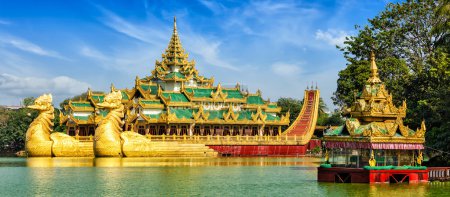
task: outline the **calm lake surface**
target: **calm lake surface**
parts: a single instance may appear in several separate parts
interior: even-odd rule
[[[320,183],[316,181],[317,167],[321,161],[317,158],[299,157],[254,157],[250,158],[230,157],[222,158],[0,158],[0,196],[143,196],[387,196],[450,196],[450,182],[443,183],[439,182],[414,184],[348,184]]]

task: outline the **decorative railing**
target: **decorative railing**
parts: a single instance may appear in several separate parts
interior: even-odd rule
[[[210,135],[204,136],[194,135],[190,136],[186,135],[146,135],[147,139],[154,141],[174,141],[190,143],[200,143],[208,145],[302,145],[303,136],[290,136],[286,135],[268,136],[242,136],[238,135],[234,136],[222,136],[216,135],[214,136]]]
[[[300,143],[304,140],[304,136],[291,136],[287,135],[267,136],[239,136],[241,135],[232,136],[226,135],[228,136],[210,135],[203,136],[195,135],[153,135],[147,134],[146,138],[152,141],[174,141],[186,143],[196,143],[210,145],[304,145]],[[85,142],[93,141],[94,136],[74,136],[77,140]]]
[[[90,135],[92,136],[80,136],[76,135],[78,136],[74,136],[75,139],[80,141],[85,142],[93,141],[94,137],[95,136]]]
[[[449,181],[450,179],[450,167],[428,167],[429,171],[428,176],[429,177],[429,181]]]

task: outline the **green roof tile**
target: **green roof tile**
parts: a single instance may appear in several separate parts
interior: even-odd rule
[[[185,76],[179,72],[172,72],[168,74],[164,77],[167,79],[174,79],[175,77],[183,79],[187,78]]]
[[[240,99],[244,98],[244,97],[239,90],[233,90],[235,89],[231,90],[226,89],[222,90],[222,91],[228,95],[227,98],[235,98]]]
[[[158,87],[155,85],[151,85],[141,84],[140,86],[142,90],[147,91],[150,89],[151,93],[150,91],[150,94],[156,95],[158,90]]]
[[[89,119],[89,116],[73,116],[75,119],[80,120],[84,120],[85,121]]]
[[[127,94],[125,93],[127,92],[121,91],[122,96],[122,100],[129,100],[129,98]]]
[[[212,91],[213,93],[213,89],[207,88],[185,88],[186,92],[193,93],[194,97],[201,98],[210,98],[211,96]]]
[[[227,111],[228,110],[208,110],[204,112],[210,113],[209,114],[208,120],[221,119],[223,119],[223,113]]]
[[[163,92],[162,95],[167,98],[169,98],[170,97],[172,102],[189,102],[189,101],[185,95],[181,93],[171,93]]]
[[[92,103],[86,102],[71,102],[71,104],[75,107],[94,107],[90,104]]]
[[[268,108],[277,108],[277,105],[275,104],[270,104],[269,103]]]
[[[250,104],[263,105],[264,103],[263,99],[259,96],[248,96],[247,99],[247,104]]]
[[[176,114],[177,118],[181,118],[192,119],[193,117],[192,112],[194,111],[191,109],[182,109],[174,108],[170,108],[170,112]]]
[[[239,114],[238,120],[250,120],[252,119],[251,114],[252,116],[252,111],[248,110],[243,110],[238,112]]]
[[[341,135],[341,134],[343,130],[344,126],[340,126],[336,128],[336,129],[328,131],[325,133],[323,134],[326,136],[336,136]]]
[[[158,104],[162,104],[160,100],[141,100],[142,103],[147,105]]]
[[[99,103],[102,103],[104,100],[104,95],[92,95],[93,100]]]
[[[150,118],[153,119],[159,119],[160,115],[161,114],[144,114],[145,116]]]

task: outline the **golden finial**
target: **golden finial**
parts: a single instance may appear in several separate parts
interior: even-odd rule
[[[174,34],[177,34],[177,30],[176,21],[176,16],[174,16],[174,20],[173,31]]]
[[[371,72],[370,77],[367,82],[372,83],[370,84],[381,83],[381,81],[378,76],[378,69],[375,60],[375,55],[373,51],[371,52],[370,61],[370,68]]]
[[[111,83],[110,90],[112,92],[114,92],[116,89],[113,83]]]

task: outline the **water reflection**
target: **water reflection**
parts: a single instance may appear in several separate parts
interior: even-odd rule
[[[229,158],[0,158],[0,196],[140,196],[144,195],[151,196],[297,196],[301,195],[316,196],[446,196],[450,193],[450,182],[439,183],[441,182],[410,184],[352,184],[318,183],[316,167],[321,159],[301,157],[263,157],[235,158]]]
[[[296,158],[274,157],[252,157],[244,158],[240,157],[218,158],[173,158],[168,157],[156,158],[78,158],[56,158],[26,158],[26,166],[31,167],[141,167],[176,166],[252,166],[291,166],[316,167],[320,163],[320,159],[312,158],[302,158],[300,157]]]

